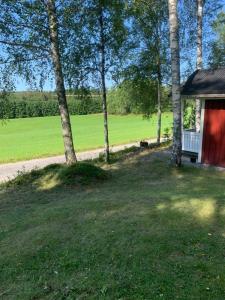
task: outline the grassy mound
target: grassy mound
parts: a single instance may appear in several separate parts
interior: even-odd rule
[[[68,185],[81,185],[90,184],[94,182],[106,180],[108,177],[108,172],[99,167],[89,163],[79,162],[70,166],[59,164],[53,164],[49,165],[44,168],[39,170],[35,169],[28,173],[21,172],[12,180],[6,183],[6,187],[15,186],[21,186],[25,185],[30,184],[40,187],[42,189],[47,189],[52,188],[57,186]]]
[[[98,180],[103,180],[107,179],[108,175],[106,171],[101,168],[91,164],[85,163],[76,163],[76,164],[62,168],[59,173],[59,177],[61,181],[65,184],[72,184],[74,183],[74,179],[78,180],[81,183],[87,183]]]

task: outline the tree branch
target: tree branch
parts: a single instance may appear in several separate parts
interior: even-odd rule
[[[21,42],[14,41],[10,41],[0,40],[0,44],[2,44],[6,45],[19,47],[32,48],[39,49],[41,50],[49,53],[49,49],[46,48],[41,46],[29,44]]]

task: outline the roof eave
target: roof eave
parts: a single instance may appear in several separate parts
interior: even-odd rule
[[[207,99],[225,99],[225,94],[181,94],[182,98],[197,98],[202,99],[200,98]]]

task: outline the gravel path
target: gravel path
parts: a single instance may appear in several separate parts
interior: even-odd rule
[[[8,181],[14,177],[19,173],[17,172],[26,171],[30,171],[35,168],[42,168],[50,164],[57,163],[64,163],[65,159],[64,155],[59,155],[61,156],[48,157],[46,158],[34,159],[26,161],[22,161],[14,163],[0,164],[0,182]],[[93,159],[98,157],[101,152],[102,154],[104,150],[102,148],[100,149],[94,150],[77,153],[77,157],[79,161],[85,160],[88,159]],[[136,143],[131,143],[123,145],[110,147],[110,151],[112,152],[116,152],[122,150],[123,150],[132,146],[139,146],[139,142],[134,142]],[[147,142],[151,142],[152,143],[157,141],[155,140],[150,140]]]

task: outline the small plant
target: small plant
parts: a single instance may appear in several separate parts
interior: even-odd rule
[[[165,140],[166,141],[168,141],[170,138],[170,130],[167,126],[164,130],[163,137]]]
[[[105,153],[104,152],[100,152],[99,154],[98,161],[101,162],[105,162]]]
[[[149,145],[148,142],[144,141],[140,141],[140,147],[144,148],[148,148]]]

